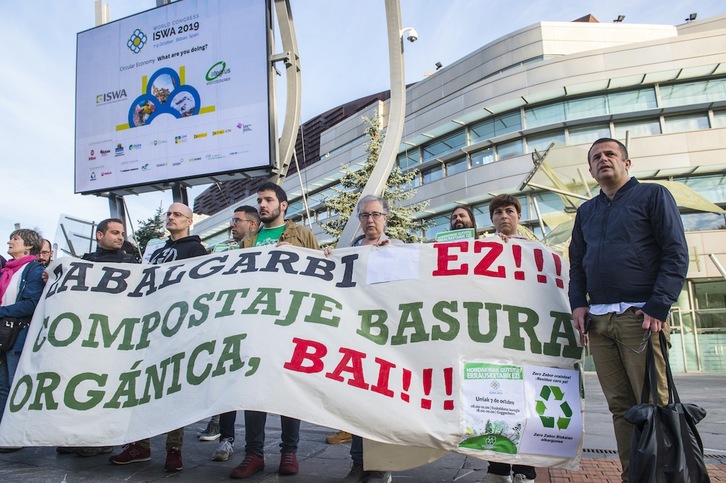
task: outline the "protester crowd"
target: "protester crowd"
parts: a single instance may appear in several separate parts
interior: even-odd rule
[[[622,466],[622,481],[628,481],[632,425],[623,418],[628,409],[639,402],[645,371],[645,352],[634,350],[648,334],[662,332],[668,337],[667,316],[685,281],[688,259],[683,227],[676,204],[667,189],[655,184],[641,184],[629,174],[631,163],[626,147],[616,139],[597,139],[588,152],[588,169],[602,191],[578,209],[569,252],[571,266],[569,294],[575,328],[579,331],[581,344],[591,348],[598,376],[612,414],[618,450]],[[0,318],[18,323],[17,338],[0,352],[0,422],[33,315],[48,277],[44,270],[53,260],[53,245],[32,229],[17,229],[10,234],[6,259],[0,256]],[[258,189],[257,206],[240,206],[234,210],[230,223],[231,241],[221,249],[230,250],[272,245],[291,245],[319,250],[313,231],[284,217],[288,206],[287,193],[278,185],[267,182]],[[187,205],[173,202],[166,213],[167,241],[150,256],[150,264],[162,264],[208,254],[199,237],[190,233],[194,215]],[[364,196],[354,209],[362,234],[351,243],[362,250],[403,243],[385,234],[390,213],[387,199],[379,196]],[[123,220],[110,217],[96,225],[96,251],[82,255],[84,260],[101,263],[140,263],[136,248],[128,243]],[[244,455],[230,477],[243,480],[265,469],[264,455],[266,412],[244,410]],[[504,243],[528,243],[519,233],[522,208],[518,199],[508,193],[493,197],[488,208],[495,235]],[[363,438],[340,430],[325,439],[330,444],[351,443],[352,468],[343,482],[391,482],[393,477],[385,468],[364,468]],[[210,457],[215,461],[226,461],[235,454],[236,410],[212,417],[205,430],[197,434],[200,440],[218,442]],[[300,434],[300,420],[281,415],[281,428],[279,475],[298,474],[297,450]],[[537,474],[532,466],[489,461],[486,483],[534,482]],[[121,451],[108,457],[111,464],[124,465],[151,460],[150,441],[146,440],[129,442]],[[166,433],[165,472],[182,471],[183,427]],[[464,204],[456,206],[450,217],[450,230],[471,230],[478,236],[475,213]],[[114,451],[111,446],[73,447],[57,447],[58,453],[90,457]],[[663,355],[655,344],[660,402],[667,402]],[[0,452],[18,451],[20,447],[1,447]]]

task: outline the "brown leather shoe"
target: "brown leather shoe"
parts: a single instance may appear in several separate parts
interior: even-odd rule
[[[166,472],[177,472],[182,471],[183,465],[181,451],[179,447],[172,447],[167,450],[167,455],[164,468]]]
[[[248,453],[240,464],[235,468],[233,470],[230,475],[231,478],[240,479],[247,478],[258,472],[263,470],[265,465],[263,457],[252,453]]]
[[[131,443],[126,445],[121,453],[109,457],[109,461],[115,464],[122,465],[133,463],[150,461],[150,449],[141,447],[138,443]]]
[[[283,451],[281,454],[281,458],[279,467],[278,472],[281,475],[293,475],[298,474],[299,468],[295,452],[291,451]]]

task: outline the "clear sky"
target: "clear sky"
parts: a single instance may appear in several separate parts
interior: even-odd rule
[[[75,71],[76,33],[94,27],[94,0],[26,0],[0,2],[0,23],[5,41],[1,53],[0,101],[0,243],[4,244],[16,222],[27,228],[38,228],[46,238],[54,239],[60,213],[98,222],[109,214],[106,198],[73,194]],[[625,15],[625,23],[679,25],[692,12],[698,12],[698,20],[726,14],[726,4],[721,0],[664,0],[656,5],[650,0],[575,1],[543,0],[536,2],[520,0],[400,0],[404,27],[416,27],[420,40],[405,45],[406,83],[420,80],[440,62],[445,66],[498,38],[523,27],[542,21],[570,21],[590,13],[602,22],[610,22],[620,14]],[[290,0],[301,57],[303,91],[302,122],[348,101],[389,88],[384,0]],[[172,200],[171,191],[126,197],[130,216],[134,223],[149,217],[160,204],[166,207]],[[154,0],[108,0],[112,21],[156,6]],[[190,190],[190,200],[202,191],[203,187]]]

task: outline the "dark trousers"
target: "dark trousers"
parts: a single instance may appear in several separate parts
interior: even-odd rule
[[[643,315],[636,315],[637,309],[632,307],[621,314],[592,315],[589,331],[590,347],[598,378],[613,418],[613,423],[617,446],[622,468],[622,482],[628,482],[629,462],[633,426],[623,418],[629,408],[639,403],[644,380],[646,351],[637,352],[642,342],[643,334]],[[668,392],[665,371],[665,363],[657,334],[654,334],[653,345],[658,383],[659,405],[667,404]],[[666,324],[663,331],[669,344],[670,327]]]
[[[536,479],[536,472],[534,467],[523,465],[511,465],[507,463],[503,463],[490,461],[487,472],[496,475],[509,476],[512,472],[515,474],[521,474],[530,479]]]
[[[246,441],[245,452],[248,454],[252,453],[264,457],[265,428],[267,413],[254,411],[245,411],[245,443]],[[298,447],[300,426],[300,420],[284,416],[280,416],[282,433],[280,446],[283,452],[291,451],[296,452]]]
[[[233,442],[235,438],[235,427],[237,411],[231,411],[226,413],[220,414],[219,422],[220,428],[220,442],[224,439],[229,439]]]

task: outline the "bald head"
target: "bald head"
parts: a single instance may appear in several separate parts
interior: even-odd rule
[[[166,227],[170,234],[172,240],[175,240],[189,236],[190,228],[193,222],[192,218],[193,214],[192,210],[186,205],[182,203],[174,203],[169,206],[166,215]]]

